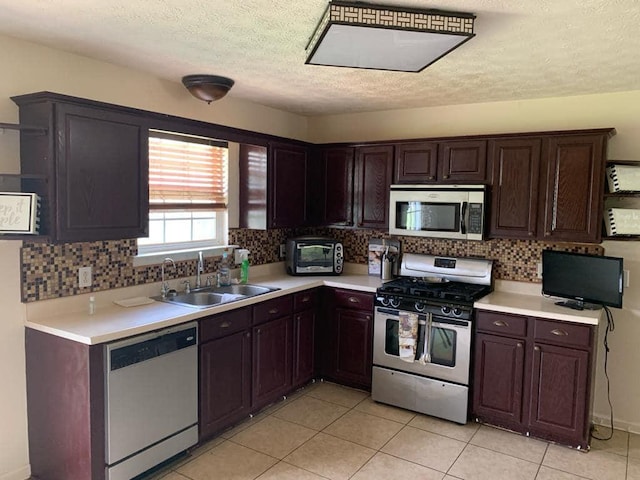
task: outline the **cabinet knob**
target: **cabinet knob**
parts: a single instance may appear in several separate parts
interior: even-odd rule
[[[534,349],[534,351],[540,351],[540,347],[539,346],[535,346]]]
[[[501,320],[497,320],[493,322],[493,326],[494,325],[498,327],[507,327],[510,325],[506,322]]]
[[[534,232],[530,231],[528,233],[529,236],[533,236],[534,234]]]
[[[560,329],[554,329],[550,331],[553,335],[560,336],[567,336],[569,335],[567,331]]]
[[[277,314],[279,310],[276,308],[274,308],[269,310],[269,314],[274,315],[272,314]]]
[[[367,320],[371,320],[371,316],[369,315],[367,315],[366,318]]]
[[[251,337],[251,333],[249,332],[248,331],[245,335],[246,338],[250,338]]]
[[[449,175],[443,175],[443,179],[448,179],[449,177]]]
[[[348,300],[349,302],[354,303],[360,303],[359,299],[355,297],[349,297]]]
[[[221,324],[220,323],[220,328],[221,328],[225,329],[230,327],[231,325],[231,323],[227,321],[226,321]]]
[[[261,329],[257,329],[256,333],[259,335],[261,334]]]
[[[306,296],[302,298],[301,302],[304,303],[305,303],[310,301],[310,297],[308,296]]]
[[[433,180],[436,178],[434,176],[430,176],[429,175],[428,180]]]
[[[520,342],[518,342],[516,346],[518,347],[516,348],[522,348],[523,346],[524,345]]]

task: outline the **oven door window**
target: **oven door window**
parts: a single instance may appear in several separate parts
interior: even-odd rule
[[[431,359],[431,363],[455,368],[457,331],[449,326],[443,325],[436,325],[434,321],[432,328],[430,345]],[[398,335],[399,325],[399,321],[391,318],[386,318],[385,350],[385,354],[399,357],[399,340]],[[418,360],[422,353],[424,348],[424,333],[425,325],[420,324],[418,332],[418,344],[416,350],[416,356],[415,360]]]
[[[405,202],[400,201],[395,203],[396,209],[396,228],[405,230],[416,231],[425,231],[458,232],[460,229],[460,223],[461,203],[435,203],[415,201]]]
[[[297,247],[297,265],[301,267],[326,267],[333,268],[333,263],[334,257],[332,244],[299,244]]]

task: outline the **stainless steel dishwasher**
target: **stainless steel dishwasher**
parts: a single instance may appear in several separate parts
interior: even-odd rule
[[[196,444],[198,439],[198,378],[197,323],[191,323],[107,344],[105,349],[106,381],[106,480],[128,480]]]

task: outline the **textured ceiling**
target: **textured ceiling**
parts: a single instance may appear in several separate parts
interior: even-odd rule
[[[29,40],[63,50],[150,72],[156,76],[178,82],[186,74],[205,73],[228,76],[237,81],[229,96],[305,115],[318,115],[391,109],[576,95],[640,89],[640,0],[382,0],[369,3],[470,12],[476,15],[475,38],[420,73],[400,73],[305,65],[305,47],[329,1],[319,0],[0,0],[0,33]]]

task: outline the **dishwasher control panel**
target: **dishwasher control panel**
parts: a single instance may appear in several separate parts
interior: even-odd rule
[[[195,345],[197,342],[197,329],[195,327],[184,330],[165,334],[146,340],[142,340],[138,343],[124,346],[110,350],[110,370],[113,371],[171,353],[175,351]]]

